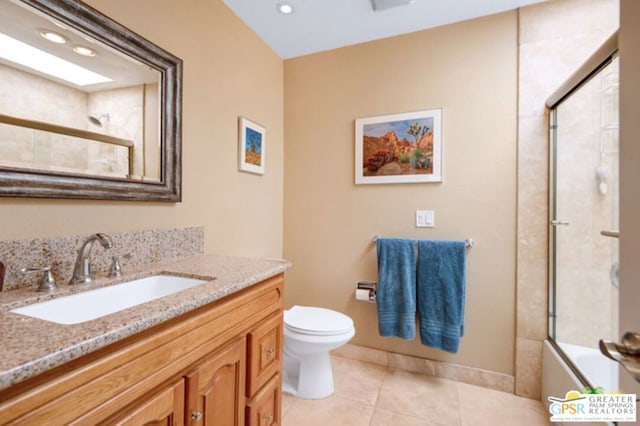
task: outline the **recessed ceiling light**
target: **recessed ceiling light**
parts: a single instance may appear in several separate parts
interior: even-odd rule
[[[282,2],[284,3],[278,3],[277,6],[277,10],[281,13],[287,15],[293,13],[293,8],[290,4],[286,3]]]
[[[41,36],[51,42],[59,44],[63,44],[67,43],[67,38],[58,33],[49,30],[45,30],[41,29],[39,30],[38,30]]]
[[[79,86],[109,82],[113,80],[67,61],[8,36],[4,34],[0,33],[0,57],[7,60],[69,82]]]
[[[73,51],[77,53],[78,54],[89,57],[92,57],[96,55],[95,51],[87,47],[79,45],[77,45],[73,47]]]

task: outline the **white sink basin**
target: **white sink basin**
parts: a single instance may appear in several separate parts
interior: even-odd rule
[[[172,275],[154,275],[143,278],[59,298],[22,307],[11,310],[12,312],[29,316],[60,324],[75,324],[91,320],[162,297],[208,282],[209,281]]]

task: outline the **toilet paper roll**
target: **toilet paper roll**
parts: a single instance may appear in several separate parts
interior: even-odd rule
[[[371,302],[370,297],[369,299],[370,294],[370,290],[366,289],[356,289],[356,293],[355,296],[356,300],[363,301]]]

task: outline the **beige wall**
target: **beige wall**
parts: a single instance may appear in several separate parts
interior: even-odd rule
[[[282,256],[283,145],[283,64],[281,59],[249,29],[220,1],[183,0],[179,2],[168,0],[89,0],[89,4],[184,60],[183,123],[183,202],[178,204],[94,201],[19,199],[0,198],[0,236],[3,240],[44,236],[69,235],[101,231],[112,232],[158,228],[205,226],[205,251],[254,256]],[[267,127],[267,171],[263,177],[237,172],[237,119],[242,114]]]
[[[285,61],[285,255],[295,266],[288,274],[287,304],[317,305],[340,310],[355,319],[356,335],[352,342],[360,345],[513,374],[515,310],[515,266],[517,14],[512,12]],[[375,247],[371,240],[375,235],[420,238],[455,239],[473,238],[477,244],[468,251],[466,330],[457,356],[427,348],[414,341],[378,337],[376,306],[353,300],[354,286],[358,279],[377,279]],[[354,118],[443,107],[443,184],[354,185]],[[435,229],[414,228],[416,209],[435,209]]]

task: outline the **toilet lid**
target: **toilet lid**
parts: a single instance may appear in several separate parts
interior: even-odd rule
[[[351,318],[341,313],[328,309],[315,307],[293,306],[292,308],[284,312],[284,326],[299,333],[321,335],[339,334],[347,331],[353,328],[353,322]]]

